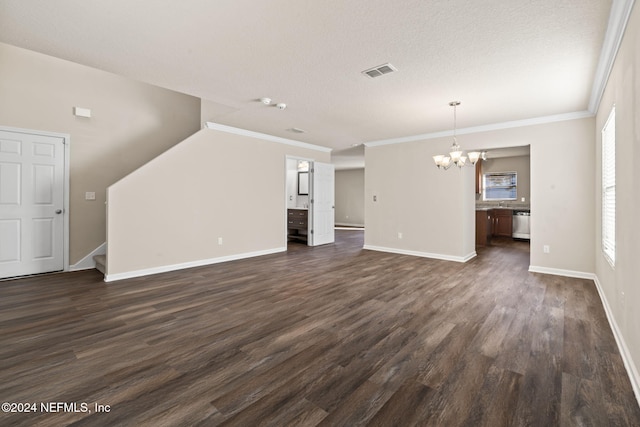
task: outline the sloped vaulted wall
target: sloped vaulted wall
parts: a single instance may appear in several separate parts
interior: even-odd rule
[[[203,129],[115,184],[108,189],[108,224],[107,281],[141,275],[286,250],[286,156],[293,156],[325,162],[330,160],[329,150],[323,151],[298,147],[212,129]],[[222,238],[223,245],[218,244],[218,238]]]

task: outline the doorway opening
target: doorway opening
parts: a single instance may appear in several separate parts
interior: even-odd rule
[[[475,182],[475,206],[476,248],[480,256],[483,248],[492,247],[501,247],[507,250],[511,249],[522,251],[526,248],[526,252],[528,257],[530,246],[531,190],[531,172],[530,145],[516,147],[498,148],[479,150],[483,155],[476,165]]]
[[[288,243],[298,243],[310,245],[310,220],[309,209],[310,199],[309,197],[311,160],[298,158],[286,158],[286,221],[286,238]]]
[[[285,203],[286,211],[285,220],[286,218],[285,237],[287,242],[294,241],[311,246],[315,246],[333,243],[335,239],[334,221],[335,173],[333,164],[320,163],[310,159],[286,156],[286,198]]]

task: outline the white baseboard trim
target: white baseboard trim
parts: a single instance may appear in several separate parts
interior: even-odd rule
[[[450,261],[461,262],[463,263],[468,261],[477,256],[477,254],[475,251],[463,257],[448,255],[406,250],[401,249],[384,247],[369,245],[364,245],[362,249],[384,252],[428,258]]]
[[[640,406],[640,374],[632,358],[623,336],[614,317],[610,306],[607,300],[598,277],[594,274],[594,281],[605,311],[609,324],[611,328],[628,375],[636,398]]]
[[[103,243],[75,264],[69,266],[69,271],[77,271],[91,269],[95,268],[95,262],[93,257],[97,255],[106,255],[106,243],[107,242]]]
[[[596,276],[592,273],[577,271],[561,269],[552,268],[530,265],[528,271],[530,272],[539,273],[569,277],[576,278],[589,279],[594,280]]]
[[[120,273],[105,275],[104,281],[109,282],[145,276],[179,270],[202,266],[231,261],[271,254],[287,251],[287,247],[281,247],[266,250],[251,252],[214,258],[195,261],[157,267]]]
[[[335,223],[335,226],[338,227],[355,227],[364,228],[364,224],[348,223]]]

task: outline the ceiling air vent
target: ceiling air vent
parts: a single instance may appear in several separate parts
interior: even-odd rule
[[[380,65],[361,72],[371,78],[374,78],[397,71],[395,67],[389,63],[385,63],[387,64]]]

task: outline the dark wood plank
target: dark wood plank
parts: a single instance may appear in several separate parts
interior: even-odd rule
[[[591,326],[589,322],[584,320],[569,317],[565,317],[564,322],[563,353],[563,372],[575,375],[580,378],[591,379],[595,379],[598,362],[596,354],[596,349],[591,331]]]
[[[478,399],[485,379],[491,367],[492,359],[479,353],[467,352],[460,359],[451,374],[428,402],[428,417],[425,424],[432,425],[461,425],[467,418],[474,404]]]
[[[368,425],[377,427],[418,425],[421,420],[425,420],[429,414],[425,410],[435,391],[435,390],[412,379],[408,379],[396,391],[370,421]]]
[[[481,326],[476,323],[472,324],[459,324],[455,326],[445,338],[429,355],[419,367],[419,371],[417,379],[424,384],[433,388],[439,388],[449,377],[451,373],[455,370],[460,358],[464,357],[467,348]]]
[[[519,397],[522,384],[522,375],[507,370],[503,370],[493,366],[489,369],[477,398],[470,411],[469,415],[465,421],[464,425],[470,427],[478,427],[482,426],[491,427],[509,426],[514,425],[514,409],[516,408]]]
[[[531,355],[523,378],[523,382],[514,417],[514,425],[527,425],[531,426],[544,425],[558,425],[560,421],[560,409],[562,386],[561,356],[544,351],[534,351]]]
[[[529,273],[529,243],[497,238],[490,247],[478,248],[478,257],[465,264],[363,250],[363,232],[338,230],[336,244],[316,247],[290,242],[288,252],[105,284],[97,271],[45,275],[0,282],[0,402],[94,402],[111,406],[107,413],[0,413],[0,425],[32,426],[247,425],[505,426],[510,425],[640,425],[640,411],[593,281]]]
[[[603,406],[602,393],[600,384],[586,379],[581,379],[570,374],[564,373],[562,380],[561,426],[591,426],[595,427],[599,426],[610,425]]]

